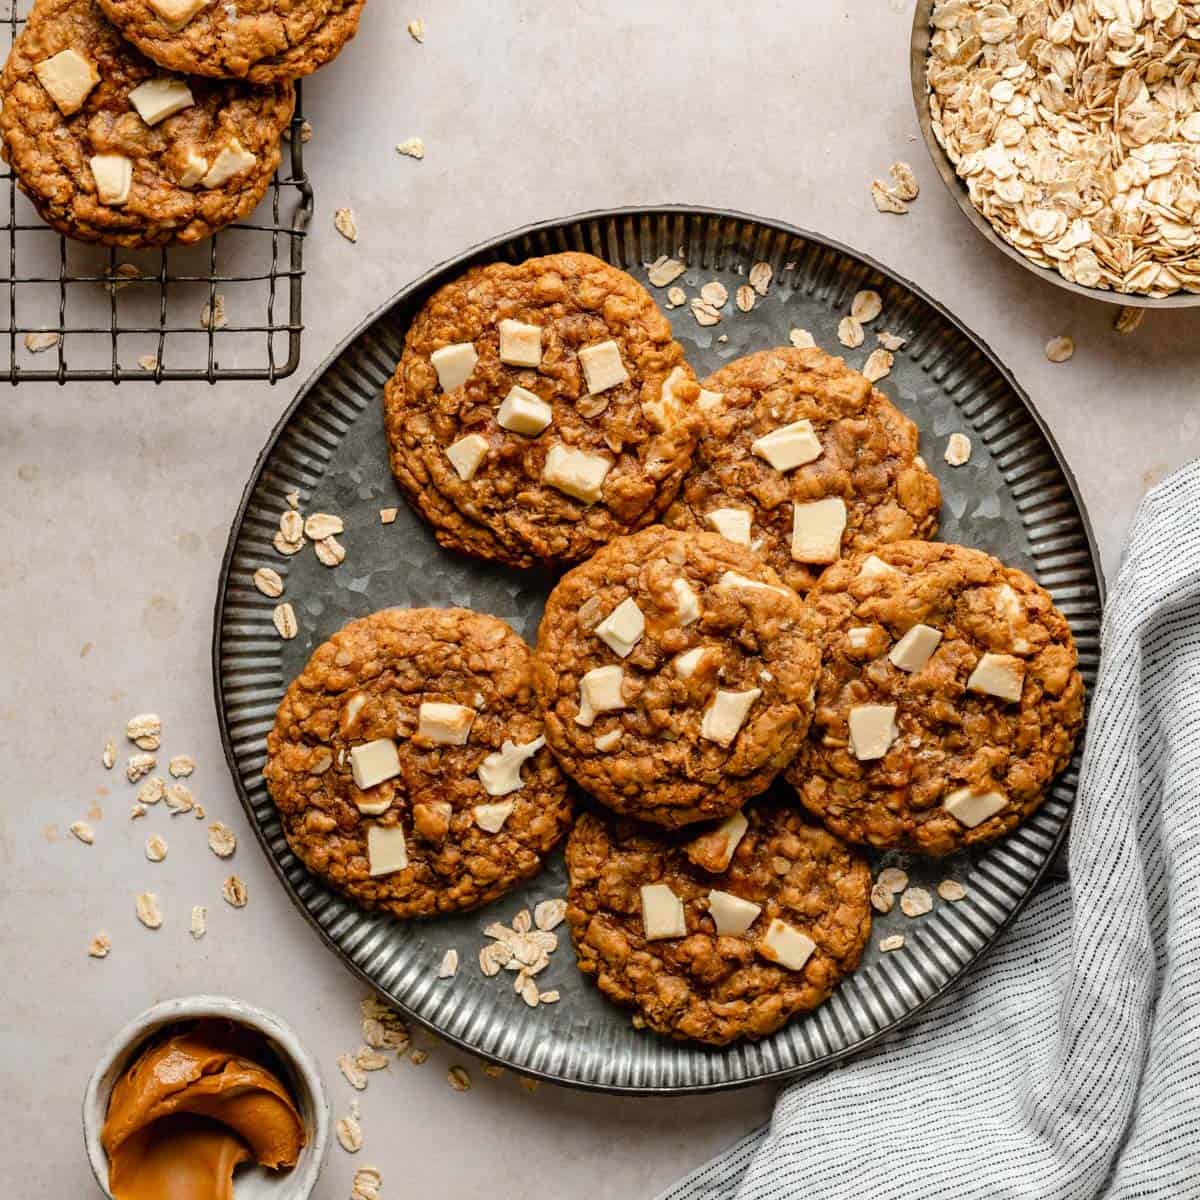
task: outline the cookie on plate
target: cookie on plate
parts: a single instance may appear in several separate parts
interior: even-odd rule
[[[843,554],[902,539],[933,537],[937,527],[941,488],[918,455],[917,427],[859,372],[820,350],[784,347],[761,351],[731,362],[703,382],[707,428],[698,445],[691,470],[664,522],[676,528],[710,528],[757,550],[787,584],[801,592],[810,588],[825,567]]]
[[[824,648],[814,717],[808,740],[787,773],[806,807],[833,831],[853,842],[941,855],[995,838],[1009,831],[1038,807],[1049,784],[1069,762],[1083,719],[1084,692],[1070,627],[1047,593],[1027,575],[974,548],[912,541],[845,558],[827,571],[808,595],[808,605],[821,625]]]
[[[700,390],[667,321],[643,287],[629,275],[587,254],[569,252],[476,268],[437,291],[411,322],[399,366],[385,389],[384,412],[393,473],[414,506],[426,517],[443,546],[519,567],[584,559],[614,537],[654,522],[671,501],[687,469],[703,421],[696,403]]]
[[[540,869],[544,856],[567,831],[571,813],[566,781],[545,746],[532,681],[532,656],[526,644],[500,619],[460,609],[391,609],[352,622],[317,649],[285,695],[268,740],[264,775],[290,846],[310,870],[359,903],[404,918],[468,910],[499,897]]]
[[[674,531],[659,526],[616,540],[562,578],[549,597],[539,631],[535,668],[538,694],[544,709],[547,740],[565,770],[591,795],[616,810],[669,828],[728,814],[765,788],[797,751],[807,730],[820,655],[815,627],[801,600],[749,551],[711,533]]]
[[[584,812],[569,837],[566,853],[570,887],[567,918],[579,966],[611,1001],[634,1010],[634,1023],[673,1037],[721,1045],[739,1038],[761,1038],[779,1029],[792,1015],[818,1007],[857,964],[870,932],[870,870],[865,860],[825,830],[811,825],[787,801],[767,800],[752,805],[714,829],[665,833],[626,819]]]
[[[240,83],[166,77],[122,39],[91,0],[39,0],[16,40],[0,79],[2,153],[45,222],[69,237],[129,248],[195,242],[250,213],[262,199],[280,159],[280,138],[294,111],[294,90],[290,82],[259,89]]]
[[[221,0],[99,0],[101,7],[126,38],[151,59],[168,70],[202,76],[244,79],[261,85],[303,77],[333,59],[355,35],[365,0],[237,0],[236,4]]]

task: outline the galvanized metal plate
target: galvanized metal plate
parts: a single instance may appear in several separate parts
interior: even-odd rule
[[[486,979],[476,965],[485,925],[566,890],[561,851],[542,874],[501,902],[462,917],[405,923],[360,910],[312,877],[290,852],[261,776],[267,734],[283,691],[316,646],[349,620],[387,606],[462,605],[497,614],[532,642],[553,575],[486,565],[442,550],[402,499],[389,473],[381,410],[381,391],[398,360],[407,323],[431,291],[475,263],[574,249],[592,252],[646,280],[645,263],[675,253],[690,265],[680,282],[692,296],[701,284],[718,278],[731,294],[720,325],[701,329],[685,306],[669,312],[677,336],[701,376],[744,353],[786,342],[796,326],[860,366],[883,328],[908,339],[882,387],[921,427],[923,453],[944,487],[941,538],[978,546],[1029,572],[1048,588],[1074,628],[1086,683],[1095,681],[1102,586],[1088,524],[1068,470],[1024,394],[983,344],[929,298],[881,266],[813,234],[731,213],[672,208],[594,214],[533,227],[469,252],[407,288],[356,332],[302,390],[275,430],[250,480],[233,526],[220,578],[213,646],[216,699],[224,744],[239,794],[266,853],[293,900],[334,953],[408,1014],[469,1051],[530,1074],[589,1089],[663,1093],[731,1087],[811,1069],[863,1048],[912,1015],[962,975],[1018,911],[1051,862],[1064,833],[1076,782],[1077,762],[1057,781],[1037,815],[993,848],[935,863],[885,854],[925,887],[950,874],[967,884],[968,898],[914,922],[895,911],[877,919],[861,965],[824,1006],[763,1041],[716,1050],[672,1042],[633,1028],[628,1015],[607,1003],[577,971],[566,934],[538,984],[562,992],[561,1003],[530,1010],[514,992],[510,972]],[[334,571],[321,565],[311,550],[283,559],[271,545],[288,494],[299,491],[302,509],[344,516],[347,560]],[[272,602],[253,589],[251,573],[265,563],[282,573],[301,628],[294,641],[281,641],[272,625]],[[841,351],[835,329],[861,287],[879,291],[884,309],[857,351]],[[771,263],[775,281],[749,314],[736,311],[732,297],[756,260]],[[952,431],[968,432],[976,447],[969,464],[951,470],[941,456]],[[435,968],[451,946],[461,954],[457,978],[439,982]],[[907,935],[905,950],[881,956],[878,941],[893,931]],[[382,526],[378,509],[399,506],[396,523]]]

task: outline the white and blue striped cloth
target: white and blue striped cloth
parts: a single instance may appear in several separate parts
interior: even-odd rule
[[[779,1098],[772,1122],[665,1192],[661,1200],[1128,1200],[1200,1198],[1200,462],[1165,481],[1142,502],[1104,623],[1103,652],[1070,842],[1069,881],[1046,887],[982,963],[920,1018],[845,1066],[789,1086]]]

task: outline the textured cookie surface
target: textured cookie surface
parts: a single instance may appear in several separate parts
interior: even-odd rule
[[[673,498],[686,471],[702,423],[696,401],[700,391],[667,322],[645,290],[631,276],[585,253],[560,253],[513,265],[502,263],[475,269],[438,291],[411,322],[400,364],[385,390],[384,409],[393,473],[414,506],[431,522],[442,545],[517,566],[584,559],[609,540],[655,521]],[[501,361],[501,321],[532,329],[534,367]],[[529,395],[522,400],[547,422],[538,433],[509,429],[502,407],[516,387]],[[440,375],[435,354],[456,346],[469,372],[463,382]],[[584,369],[592,353],[615,354],[613,384]],[[593,489],[564,490],[562,470],[590,470]],[[474,457],[460,469],[453,459],[465,445]]]
[[[545,714],[547,739],[567,772],[589,793],[613,809],[660,825],[676,826],[730,813],[764,789],[798,749],[808,726],[819,658],[814,626],[799,598],[750,552],[712,533],[674,531],[657,526],[615,541],[562,578],[549,597],[538,635],[536,683]],[[604,636],[611,627],[635,633],[642,628],[629,652],[622,656]],[[597,700],[621,705],[600,711]],[[605,688],[617,688],[605,701]]]
[[[1046,592],[1025,574],[980,551],[959,546],[907,541],[848,558],[830,568],[806,598],[823,631],[824,652],[810,736],[787,774],[808,809],[836,833],[855,842],[940,855],[1005,834],[1036,809],[1053,777],[1068,763],[1082,722],[1084,693],[1070,628]],[[910,635],[908,655],[898,642],[918,626],[926,630]],[[895,707],[890,741],[886,710]],[[880,751],[883,756],[863,760],[858,753]],[[883,709],[865,717],[861,709]]]
[[[137,112],[129,93],[162,73],[120,38],[92,0],[40,0],[14,45],[0,80],[2,152],[44,220],[69,237],[128,247],[194,242],[249,214],[263,197],[280,159],[279,140],[293,113],[294,91],[290,82],[260,89],[239,83],[188,79],[193,104],[151,126]],[[66,117],[39,77],[38,67],[65,51],[73,52],[98,78],[77,111]],[[128,160],[131,179],[124,203],[102,203],[92,161],[98,155]],[[217,182],[206,173],[240,150],[242,165],[227,179]]]
[[[507,625],[495,618],[458,609],[392,609],[352,622],[319,647],[286,694],[269,738],[264,774],[291,848],[309,869],[358,902],[405,918],[465,910],[489,902],[539,870],[543,857],[566,832],[571,816],[566,781],[540,739],[543,727],[533,693],[531,651]],[[354,748],[385,740],[395,745],[395,774],[378,784],[354,775]],[[372,876],[371,828],[401,831],[408,867]],[[460,725],[468,726],[464,745],[438,741],[429,704],[461,706]],[[496,764],[508,742],[519,751],[505,771]],[[514,789],[496,795],[496,779],[507,777]],[[392,832],[376,843],[394,851],[397,836]],[[490,792],[482,776],[494,779]]]
[[[733,361],[702,382],[706,395],[708,424],[678,498],[666,517],[666,524],[683,528],[711,528],[724,511],[748,515],[748,540],[790,586],[803,593],[835,557],[880,543],[934,536],[941,494],[936,478],[918,461],[917,427],[858,372],[820,350],[785,347],[761,351]],[[816,502],[831,502],[834,511],[806,510],[819,525],[826,519],[844,522],[843,532],[832,531],[832,548],[827,553],[794,545],[795,509]],[[797,452],[788,458],[787,437],[777,453],[768,438],[805,421],[809,430],[790,442]]]
[[[626,819],[587,813],[580,817],[566,846],[570,888],[567,918],[580,967],[610,1000],[635,1011],[635,1023],[676,1038],[722,1045],[741,1037],[760,1038],[778,1030],[793,1014],[813,1009],[825,1000],[839,981],[856,966],[870,933],[870,871],[865,861],[827,831],[810,825],[789,804],[764,800],[747,807],[748,827],[725,870],[707,870],[689,858],[689,831],[660,832]],[[685,928],[679,937],[648,941],[644,933],[642,886],[665,885],[681,904]],[[765,932],[777,919],[814,944],[810,955],[797,971],[763,955]],[[747,901],[761,909],[744,932],[718,934],[712,911],[714,889]]]
[[[98,0],[108,17],[135,46],[166,69],[197,75],[245,79],[258,84],[285,81],[305,76],[335,57],[356,32],[365,0],[237,0],[236,4],[215,0],[201,3],[180,28],[176,20],[168,24],[155,0]]]

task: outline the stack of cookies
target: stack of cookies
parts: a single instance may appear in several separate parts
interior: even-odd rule
[[[2,154],[45,222],[71,238],[130,248],[196,242],[250,213],[261,200],[280,161],[280,141],[295,109],[294,81],[332,59],[356,31],[363,0],[51,0],[38,0],[14,44],[0,80]]]
[[[386,610],[352,624],[319,649],[288,692],[269,740],[266,776],[291,846],[309,867],[364,904],[404,917],[462,910],[491,900],[533,873],[571,824],[571,790],[580,804],[565,850],[571,885],[567,917],[581,970],[646,1028],[711,1045],[764,1036],[823,1001],[857,964],[870,933],[871,850],[940,855],[1002,836],[1032,811],[1069,758],[1082,720],[1082,687],[1069,627],[1043,588],[980,550],[934,542],[941,490],[919,455],[916,426],[862,375],[818,349],[762,349],[698,382],[653,300],[632,277],[584,253],[478,267],[433,295],[413,321],[383,404],[393,475],[444,547],[516,567],[575,564],[550,592],[534,652],[497,619],[461,610]]]

